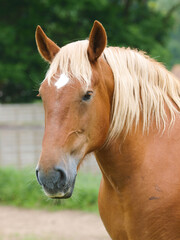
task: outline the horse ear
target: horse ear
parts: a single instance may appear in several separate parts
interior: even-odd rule
[[[88,52],[89,60],[93,62],[94,61],[96,61],[100,55],[101,55],[103,51],[106,46],[107,42],[107,37],[106,32],[104,28],[100,22],[96,21],[95,21],[93,25],[92,29],[90,33],[89,40]]]
[[[35,37],[36,41],[37,47],[41,56],[47,61],[48,61],[50,64],[57,53],[58,53],[60,49],[52,40],[48,38],[40,26],[38,25],[36,29]]]

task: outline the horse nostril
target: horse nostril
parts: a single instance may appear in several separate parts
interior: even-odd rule
[[[66,181],[66,174],[64,170],[59,167],[55,167],[54,169],[58,172],[59,172],[59,177],[61,186],[64,186]]]
[[[38,174],[39,176],[39,169],[36,169],[36,177],[39,184],[42,185],[41,181],[40,180]]]

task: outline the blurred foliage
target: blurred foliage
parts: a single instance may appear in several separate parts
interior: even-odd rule
[[[167,13],[156,7],[156,1],[145,0],[78,0],[80,1],[72,0],[12,0],[14,1],[1,0],[0,17],[0,92],[1,102],[29,102],[35,99],[38,87],[43,78],[48,66],[40,57],[36,49],[34,37],[35,29],[38,24],[42,26],[48,36],[61,46],[70,42],[80,39],[84,39],[88,37],[90,30],[95,19],[100,20],[108,33],[108,45],[128,46],[146,51],[149,55],[168,65],[170,61],[170,55],[167,47],[167,43],[169,39],[169,32],[173,25],[172,16],[166,17]]]
[[[1,191],[0,198],[0,204],[3,204],[28,208],[34,208],[51,210],[72,209],[76,209],[88,211],[98,211],[98,204],[97,202],[98,198],[98,194],[100,183],[101,175],[96,175],[81,173],[79,173],[76,180],[75,187],[72,197],[68,199],[62,200],[53,200],[46,197],[41,187],[37,182],[34,170],[33,172],[28,169],[17,170],[12,168],[5,168],[0,170],[0,187]]]
[[[163,0],[166,1],[162,3],[160,7],[162,7],[163,4],[165,8],[168,13],[169,10],[170,12],[173,7],[175,8],[174,15],[175,23],[172,29],[171,30],[171,39],[168,44],[168,48],[170,51],[172,55],[172,57],[170,63],[171,66],[175,64],[180,64],[180,1],[178,0],[169,1],[167,0]],[[161,3],[162,0],[160,0]]]

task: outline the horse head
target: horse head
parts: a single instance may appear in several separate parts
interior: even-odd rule
[[[75,42],[67,45],[61,48],[57,46],[54,42],[47,37],[39,25],[36,32],[36,41],[39,52],[44,59],[50,63],[50,67],[45,78],[40,87],[39,92],[43,102],[45,113],[45,130],[43,139],[41,156],[36,170],[37,178],[39,182],[48,196],[54,198],[67,198],[71,196],[73,189],[78,167],[87,154],[103,146],[106,140],[110,123],[111,104],[113,92],[113,75],[111,69],[105,60],[102,53],[106,46],[107,40],[106,33],[102,25],[97,21],[95,21],[90,34],[89,40]]]

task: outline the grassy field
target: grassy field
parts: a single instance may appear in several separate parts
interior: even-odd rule
[[[44,194],[41,188],[37,183],[34,170],[28,169],[16,170],[12,168],[2,168],[0,171],[0,205],[5,205],[3,204],[15,206],[29,208],[33,208],[53,210],[62,209],[76,209],[88,211],[98,211],[97,200],[101,175],[96,175],[79,173],[77,177],[74,192],[70,199],[60,200],[52,200],[47,198]]]
[[[36,236],[30,235],[26,235],[28,236],[23,237],[16,235],[11,237],[13,237],[13,240],[48,240],[52,239],[48,237],[47,238],[43,238],[45,237],[41,238]],[[0,240],[4,240],[4,238],[0,236]],[[63,239],[61,240],[65,240],[67,239]],[[56,240],[55,238],[54,240]]]
[[[23,237],[16,235],[11,236],[13,237],[13,240],[52,240],[51,236],[43,237],[45,236],[42,237],[38,237],[34,235],[28,235],[24,237]],[[58,238],[54,238],[53,236],[53,240],[58,240],[60,239]],[[4,240],[5,239],[0,236],[0,240]],[[62,238],[60,240],[70,240],[68,239]]]
[[[46,237],[42,236],[44,237],[38,237],[34,235],[28,235],[24,237],[23,237],[16,235],[11,236],[13,237],[13,240],[52,240],[51,236]],[[53,236],[53,240],[58,240],[60,239],[58,238],[54,238]],[[5,239],[0,236],[0,240],[4,240]],[[68,239],[62,238],[60,240],[70,240]]]

